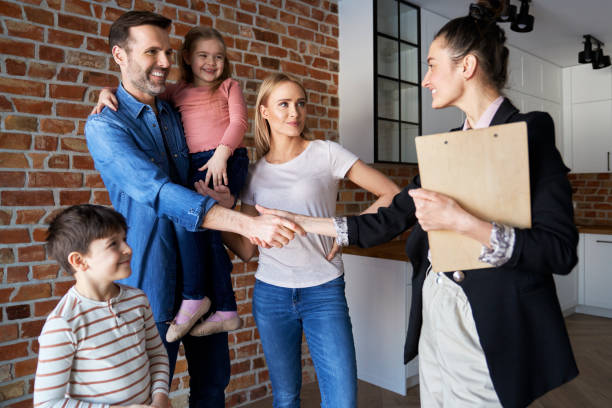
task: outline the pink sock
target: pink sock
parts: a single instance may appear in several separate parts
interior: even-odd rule
[[[231,319],[238,316],[237,311],[217,311],[207,319],[205,320],[209,321],[218,322]]]
[[[189,320],[190,316],[194,314],[199,308],[204,300],[205,299],[183,299],[181,304],[180,309],[175,318],[175,324],[181,324],[185,323]]]

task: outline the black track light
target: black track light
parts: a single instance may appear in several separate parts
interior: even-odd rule
[[[497,22],[502,23],[512,22],[515,20],[516,16],[517,9],[515,5],[511,5],[509,0],[504,0],[503,3],[504,3],[504,7],[501,15],[497,18]]]
[[[595,69],[601,69],[607,67],[611,65],[611,61],[610,56],[604,55],[603,48],[604,43],[599,40],[591,35],[584,35],[583,38],[585,39],[584,44],[584,50],[579,52],[578,57],[579,63],[591,63],[594,70]],[[597,49],[593,49],[594,46]]]
[[[601,69],[610,66],[611,64],[610,56],[606,55],[603,55],[603,51],[600,47],[594,54],[592,64],[593,69]]]
[[[511,30],[518,32],[529,32],[533,30],[534,21],[534,17],[531,15],[529,15],[529,2],[532,0],[521,0],[521,4],[519,13],[516,17],[512,22],[511,26]]]
[[[578,59],[579,63],[587,63],[592,62],[593,58],[592,45],[591,38],[593,38],[589,35],[585,35],[584,38],[585,38],[584,45],[584,50],[579,52]]]

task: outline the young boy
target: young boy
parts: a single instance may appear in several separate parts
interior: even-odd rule
[[[165,408],[169,407],[168,396],[169,370],[168,358],[154,321],[147,297],[141,290],[112,282],[131,275],[130,260],[132,251],[125,241],[127,226],[122,215],[106,207],[85,204],[71,207],[60,213],[49,226],[47,244],[48,254],[66,271],[74,274],[76,283],[62,298],[48,317],[39,339],[39,356],[35,382],[34,407],[70,407],[85,406],[95,408],[122,407],[148,407]]]

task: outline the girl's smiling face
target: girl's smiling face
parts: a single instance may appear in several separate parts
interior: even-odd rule
[[[223,72],[225,64],[225,59],[226,55],[224,46],[216,39],[199,39],[193,47],[193,49],[189,55],[183,55],[184,60],[191,68],[194,78],[194,86],[211,86],[220,78]]]

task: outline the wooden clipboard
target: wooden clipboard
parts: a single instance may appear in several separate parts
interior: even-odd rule
[[[526,122],[517,122],[487,128],[453,132],[417,137],[415,139],[421,183],[423,188],[445,194],[453,198],[467,211],[484,220],[493,221],[521,228],[531,228],[531,220],[528,144]],[[428,235],[431,254],[432,269],[437,272],[486,268],[492,265],[478,261],[482,246],[479,242],[456,232],[448,231],[430,231]]]

